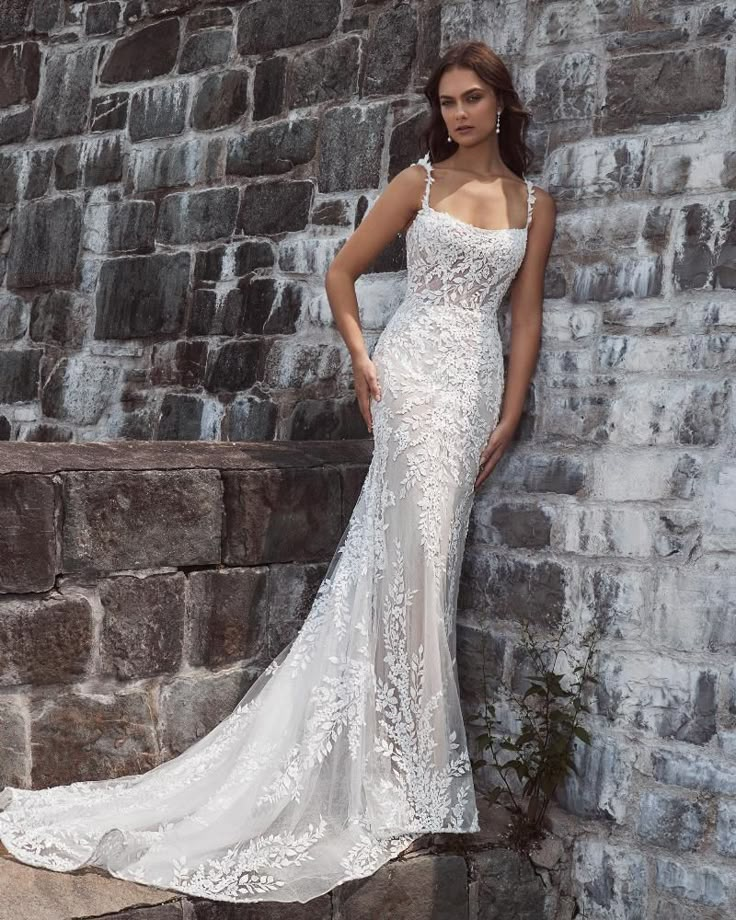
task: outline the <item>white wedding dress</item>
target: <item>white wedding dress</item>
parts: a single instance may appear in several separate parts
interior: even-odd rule
[[[426,832],[472,832],[480,829],[457,683],[455,616],[459,575],[481,451],[499,416],[504,377],[496,310],[523,260],[535,191],[528,178],[526,227],[487,230],[430,207],[431,163],[428,155],[418,161],[428,172],[422,205],[407,232],[407,291],[372,350],[383,399],[371,401],[375,449],[360,495],[301,630],[260,675],[231,714],[183,753],[143,774],[30,790],[7,786],[0,795],[0,839],[12,856],[27,864],[63,872],[94,865],[119,878],[221,901],[309,901],[349,879],[369,876]]]

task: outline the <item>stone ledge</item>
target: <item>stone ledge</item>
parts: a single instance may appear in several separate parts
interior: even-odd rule
[[[91,470],[146,470],[214,468],[218,469],[257,470],[279,468],[306,468],[330,464],[369,463],[373,450],[373,438],[351,440],[235,442],[175,441],[121,441],[78,443],[44,442],[0,442],[0,474],[25,472],[46,474],[62,471]]]

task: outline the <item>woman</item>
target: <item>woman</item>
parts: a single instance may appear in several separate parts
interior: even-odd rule
[[[502,62],[483,43],[473,42],[450,48],[424,90],[431,104],[427,155],[395,176],[337,255],[327,273],[326,290],[339,329],[352,355],[358,403],[375,441],[374,454],[357,503],[302,628],[250,688],[232,714],[182,754],[144,774],[31,791],[7,787],[0,798],[0,840],[19,860],[63,872],[94,865],[120,878],[224,901],[309,901],[349,879],[367,876],[427,832],[474,832],[480,828],[457,686],[455,612],[459,574],[473,495],[506,450],[517,426],[538,351],[544,272],[554,232],[555,206],[551,197],[522,176],[529,157],[523,139],[527,119]],[[361,336],[354,281],[402,229],[407,231],[408,284],[406,295],[368,356]],[[513,321],[509,371],[505,383],[496,309],[511,284]]]

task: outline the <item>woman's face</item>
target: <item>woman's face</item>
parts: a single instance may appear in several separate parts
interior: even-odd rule
[[[477,143],[495,132],[495,127],[498,107],[496,97],[492,88],[482,81],[473,69],[460,67],[447,69],[439,80],[439,99],[440,109],[449,135],[459,144]]]

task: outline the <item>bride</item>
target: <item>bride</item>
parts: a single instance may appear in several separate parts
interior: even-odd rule
[[[374,452],[360,495],[302,628],[248,690],[231,715],[183,753],[143,774],[30,790],[6,786],[0,797],[0,841],[21,862],[62,872],[96,866],[119,878],[217,900],[307,902],[349,879],[368,876],[427,832],[471,833],[480,829],[457,683],[455,617],[459,575],[473,496],[510,444],[519,420],[539,348],[544,273],[554,233],[554,199],[524,176],[530,158],[524,140],[528,118],[502,61],[482,42],[466,42],[448,49],[424,89],[431,108],[424,137],[428,153],[396,174],[336,256],[327,273],[326,290],[335,321],[351,355],[359,408],[374,439]],[[362,337],[354,282],[400,231],[406,231],[407,291],[369,355]],[[496,311],[510,287],[512,316],[508,373],[505,369]]]

